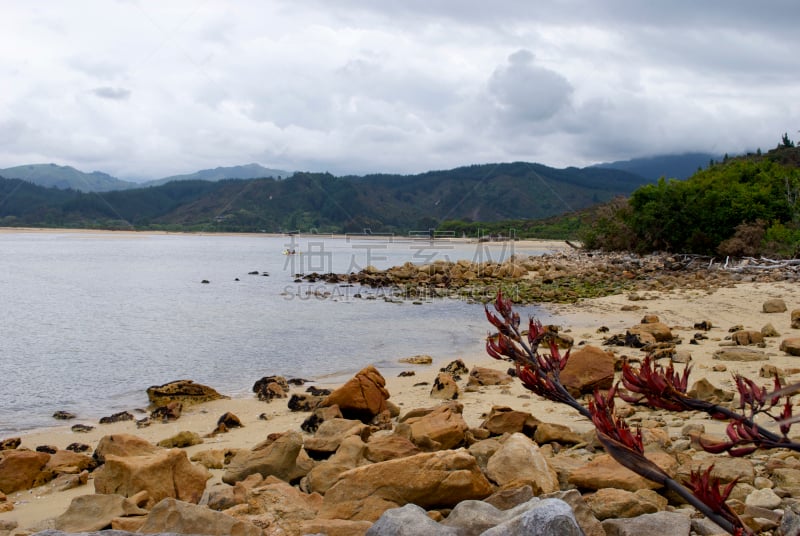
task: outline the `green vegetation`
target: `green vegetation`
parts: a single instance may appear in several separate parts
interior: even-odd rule
[[[614,250],[634,250],[643,252],[656,250],[714,255],[752,256],[759,255],[790,257],[800,253],[800,149],[785,135],[777,148],[764,154],[758,153],[724,160],[713,164],[684,181],[663,179],[637,189],[627,202],[615,202],[598,211],[590,226],[582,230],[582,240],[587,247]]]

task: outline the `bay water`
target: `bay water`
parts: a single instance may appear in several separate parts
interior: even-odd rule
[[[404,368],[397,359],[423,353],[443,361],[481,352],[488,327],[482,305],[456,299],[426,299],[422,305],[384,301],[388,291],[297,281],[297,274],[358,271],[369,265],[384,268],[409,262],[420,264],[442,259],[503,260],[512,254],[543,254],[545,250],[524,250],[510,243],[488,244],[372,237],[280,237],[264,235],[211,235],[49,231],[0,231],[0,436],[59,423],[51,417],[56,410],[72,411],[85,421],[147,405],[146,388],[180,379],[192,379],[233,397],[253,396],[250,388],[262,376],[275,374],[327,383],[342,381],[367,364],[374,364],[384,375],[396,375]],[[298,255],[283,255],[284,249],[296,249]],[[521,307],[522,316],[539,311]]]

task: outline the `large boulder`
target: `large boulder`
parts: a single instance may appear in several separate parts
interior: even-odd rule
[[[212,388],[204,385],[195,383],[191,380],[179,380],[158,386],[152,386],[147,389],[147,395],[151,405],[155,407],[165,406],[171,402],[179,402],[186,406],[221,399],[226,399],[230,397],[222,395]]]
[[[232,485],[252,474],[259,473],[265,478],[272,475],[289,482],[304,476],[305,472],[298,465],[297,460],[303,445],[303,438],[299,432],[290,431],[279,435],[273,440],[266,441],[258,445],[251,450],[244,450],[237,453],[229,464],[227,469],[222,478],[223,482]]]
[[[659,484],[645,478],[619,464],[610,455],[604,454],[596,457],[586,464],[572,471],[569,476],[569,483],[583,489],[591,489],[598,490],[604,488],[616,488],[634,492],[640,489],[656,489],[661,487]],[[677,471],[677,461],[671,455],[656,451],[647,454],[648,459],[663,469],[670,475],[674,477]]]
[[[305,479],[307,489],[313,492],[325,493],[339,478],[344,472],[366,463],[364,455],[366,446],[359,436],[350,436],[343,441],[333,456],[317,464],[310,470]]]
[[[295,534],[297,525],[301,522],[315,519],[323,500],[322,496],[317,493],[306,494],[295,487],[274,477],[269,477],[263,482],[246,493],[246,500],[248,507],[248,517],[260,526],[269,528],[272,534]]]
[[[151,507],[164,498],[176,498],[182,501],[197,503],[202,496],[210,474],[205,467],[191,463],[188,458],[186,452],[178,449],[171,449],[157,452],[149,455],[124,457],[112,455],[105,455],[105,464],[93,474],[96,493],[117,494],[129,497],[143,490],[148,492],[149,499],[146,507]]]
[[[485,498],[494,490],[479,468],[475,459],[463,449],[418,454],[414,456],[357,467],[342,474],[337,482],[326,492],[319,516],[328,519],[377,520],[385,510],[413,503],[427,509],[438,508],[451,508],[463,500]]]
[[[54,525],[56,529],[68,532],[98,531],[111,527],[112,520],[120,517],[146,515],[148,511],[138,507],[134,500],[115,494],[89,494],[73,498],[67,510],[55,519]]]
[[[451,449],[461,444],[469,427],[462,416],[463,405],[457,403],[445,403],[420,416],[412,416],[406,415],[400,422],[407,427],[410,432],[409,439],[416,445],[426,450],[439,449]]]
[[[289,385],[285,378],[281,376],[276,376],[266,376],[256,381],[252,389],[259,400],[266,401],[268,402],[276,398],[284,398],[288,397]]]
[[[459,398],[460,394],[460,390],[452,375],[442,372],[437,375],[430,392],[430,397],[443,400],[455,400]]]
[[[500,371],[490,368],[476,366],[469,372],[468,386],[478,387],[476,386],[507,385],[513,383],[514,378],[504,371]]]
[[[364,440],[368,438],[370,434],[370,428],[360,421],[340,418],[333,418],[322,423],[314,436],[305,440],[304,447],[311,457],[315,459],[323,459],[328,457],[335,452],[344,439],[351,436],[357,436]]]
[[[486,473],[489,478],[501,487],[513,482],[520,485],[530,485],[535,495],[558,491],[559,484],[556,472],[550,468],[536,443],[526,436],[520,433],[515,433],[506,439],[495,453],[489,458]]]
[[[419,454],[422,451],[408,439],[397,434],[387,434],[383,432],[379,435],[374,435],[370,437],[366,445],[364,457],[371,462],[375,463]]]
[[[673,336],[670,327],[661,322],[648,322],[646,323],[641,323],[631,327],[627,330],[628,334],[633,335],[643,333],[647,333],[653,336],[656,342],[668,342],[673,340]]]
[[[55,472],[45,467],[52,456],[48,453],[22,450],[7,450],[0,452],[0,492],[7,494],[40,486],[55,478]]]
[[[597,389],[608,389],[612,386],[614,379],[614,356],[595,346],[588,345],[570,352],[570,357],[560,375],[561,382],[569,392],[576,396],[583,393],[590,393]],[[644,326],[651,326],[655,324],[640,324]]]
[[[363,369],[342,386],[323,399],[319,406],[324,407],[338,405],[344,417],[350,419],[357,419],[366,423],[388,408],[386,402],[391,397],[385,386],[385,379],[372,365]]]
[[[58,474],[78,474],[85,470],[91,471],[97,467],[97,461],[93,458],[85,454],[76,453],[72,451],[59,449],[51,456],[46,465],[46,468]]]
[[[145,522],[137,532],[146,534],[165,533],[223,536],[231,535],[242,536],[262,536],[262,530],[248,521],[238,519],[221,512],[215,511],[205,507],[176,500],[172,498],[162,500],[152,508]]]

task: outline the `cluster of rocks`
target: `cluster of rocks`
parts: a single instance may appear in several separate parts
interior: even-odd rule
[[[251,449],[208,449],[189,457],[181,447],[197,443],[191,438],[154,444],[129,433],[104,436],[91,456],[57,449],[54,454],[19,449],[19,440],[2,442],[8,448],[0,453],[0,510],[12,505],[5,495],[47,484],[47,489],[66,489],[93,481],[95,493],[78,496],[50,528],[71,533],[107,529],[144,533],[276,535],[326,534],[330,535],[477,535],[556,534],[560,535],[715,534],[723,532],[668,491],[621,466],[600,448],[592,433],[580,433],[562,424],[543,421],[530,413],[503,406],[492,407],[478,427],[470,427],[464,419],[458,392],[507,385],[512,377],[489,369],[467,368],[457,360],[438,372],[437,380],[456,383],[457,390],[445,398],[434,382],[431,399],[442,399],[438,405],[401,411],[390,399],[383,376],[373,367],[366,367],[338,389],[319,397],[300,429],[271,434]],[[685,426],[680,435],[670,436],[658,411],[641,420],[648,457],[675,478],[686,481],[691,473],[714,465],[713,475],[725,484],[736,480],[730,504],[755,531],[800,528],[795,510],[800,508],[800,457],[790,452],[771,452],[745,459],[713,456],[691,447],[705,431],[701,425]],[[610,386],[616,365],[612,353],[592,346],[576,348],[561,379],[576,394]],[[219,417],[226,427],[238,425],[234,414]],[[221,482],[208,486],[211,471],[221,471]]]
[[[633,254],[567,251],[541,256],[526,256],[514,255],[505,262],[438,261],[421,265],[409,263],[383,270],[369,266],[357,273],[345,274],[304,274],[303,279],[310,282],[319,281],[332,284],[356,284],[368,287],[393,289],[386,299],[403,299],[420,300],[437,297],[455,297],[486,301],[492,299],[501,288],[518,303],[549,302],[573,302],[581,298],[590,298],[625,292],[666,290],[678,288],[701,289],[719,288],[740,281],[800,281],[799,265],[790,265],[777,269],[764,270],[744,264],[735,270],[726,269],[725,265],[697,257],[682,257],[660,254],[641,256]]]

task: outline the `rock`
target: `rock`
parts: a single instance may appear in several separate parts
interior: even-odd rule
[[[54,491],[65,491],[87,484],[88,480],[89,472],[88,470],[84,470],[77,474],[64,473],[60,474],[46,485],[47,491],[43,491],[42,494],[48,493]]]
[[[83,453],[88,451],[92,448],[88,445],[83,443],[73,442],[67,446],[65,450],[79,453]]]
[[[158,447],[169,448],[183,448],[203,443],[203,439],[196,432],[186,431],[182,431],[177,434],[158,442]]]
[[[514,507],[527,502],[534,497],[532,489],[530,485],[521,485],[520,487],[504,488],[498,490],[482,501],[490,505],[499,510],[508,510]]]
[[[589,489],[616,488],[631,491],[642,489],[658,489],[660,485],[643,477],[624,467],[617,462],[609,455],[603,453],[584,465],[572,471],[568,478],[569,483],[583,489]],[[677,468],[677,462],[671,455],[661,452],[649,452],[647,458],[663,469],[670,475],[675,475]]]
[[[176,401],[167,403],[166,405],[157,407],[150,413],[150,419],[156,421],[167,422],[177,420],[182,415],[183,403]],[[141,421],[137,421],[137,427],[139,427]]]
[[[782,500],[772,489],[766,488],[765,488],[752,491],[745,500],[745,505],[769,509],[771,510],[779,508],[781,506]]]
[[[335,390],[322,401],[320,407],[338,405],[344,417],[350,419],[357,419],[367,423],[387,408],[386,402],[390,396],[385,387],[385,378],[372,366],[368,366],[357,373],[354,377],[339,388]]]
[[[760,331],[748,330],[741,330],[733,333],[731,336],[732,341],[736,344],[741,346],[754,345],[764,343],[764,337]]]
[[[639,490],[635,492],[611,488],[603,488],[584,498],[597,519],[602,520],[613,518],[629,518],[664,510],[667,500],[662,498],[664,505],[661,507],[652,496],[661,497],[651,490]],[[652,495],[648,497],[647,492]]]
[[[218,428],[222,426],[229,430],[235,428],[240,428],[244,426],[241,421],[236,415],[231,412],[226,412],[218,418],[217,423]]]
[[[47,463],[45,468],[52,471],[57,474],[77,474],[85,470],[92,471],[98,466],[97,461],[93,458],[87,455],[65,450],[57,450],[50,458]]]
[[[76,415],[70,412],[62,410],[58,410],[60,411],[56,411],[53,415],[53,418],[60,420],[70,420],[76,418]]]
[[[427,355],[417,355],[409,357],[405,358],[402,358],[398,360],[401,363],[405,363],[419,365],[431,365],[433,360],[431,356]]]
[[[724,402],[731,401],[734,395],[733,392],[727,391],[714,386],[710,381],[705,378],[702,378],[694,383],[687,393],[688,397],[696,398],[718,404]]]
[[[567,503],[572,509],[573,514],[578,524],[586,536],[606,536],[604,530],[600,521],[596,518],[581,494],[578,490],[573,490],[561,491],[541,496],[542,499],[549,498],[554,498],[559,499]]]
[[[87,433],[94,429],[94,426],[83,424],[76,424],[71,427],[71,431],[75,432],[76,433]]]
[[[436,449],[451,449],[463,443],[468,427],[461,414],[463,406],[454,402],[443,404],[434,408],[424,415],[418,416],[412,416],[406,415],[400,422],[408,426],[410,431],[410,440],[424,450],[433,450],[424,448],[429,441],[433,441]]]
[[[284,377],[280,376],[266,376],[256,381],[252,389],[259,400],[266,401],[268,402],[276,398],[286,398],[289,390],[290,390],[289,385]]]
[[[784,339],[781,343],[780,350],[785,352],[790,355],[795,356],[800,356],[800,337],[795,337]]]
[[[553,442],[559,443],[563,445],[572,445],[584,442],[584,438],[580,435],[568,427],[564,425],[553,423],[548,423],[542,422],[537,427],[533,438],[536,443],[540,445]]]
[[[612,355],[595,346],[587,345],[577,350],[571,351],[569,360],[560,374],[561,383],[575,396],[582,393],[590,393],[596,389],[609,389],[612,385],[614,378],[614,359]]]
[[[769,357],[763,352],[743,347],[726,347],[714,352],[712,358],[717,360],[746,362],[753,361],[765,360]]]
[[[301,487],[304,491],[324,493],[337,481],[342,473],[366,463],[364,455],[366,446],[359,436],[350,436],[344,440],[337,451],[328,459],[318,463],[311,469],[301,483]]]
[[[469,373],[468,386],[475,386],[507,385],[513,382],[515,378],[513,378],[505,372],[489,368],[475,366]]]
[[[374,436],[370,437],[366,444],[366,449],[363,456],[372,463],[377,463],[389,460],[407,457],[421,453],[421,450],[408,439],[396,434]]]
[[[302,411],[307,412],[312,411],[319,407],[324,398],[323,396],[318,396],[299,393],[301,394],[295,393],[291,397],[288,403],[288,408],[292,411]]]
[[[230,397],[222,395],[212,388],[201,384],[197,384],[190,380],[179,380],[158,386],[152,386],[147,389],[147,395],[151,405],[155,407],[165,406],[171,402],[179,402],[185,405],[191,405],[221,399],[226,399]]]
[[[800,309],[795,309],[791,311],[790,318],[791,324],[790,324],[792,329],[800,329]]]
[[[0,492],[0,513],[3,513],[11,511],[14,509],[14,504],[8,500],[7,496],[2,492]],[[3,531],[6,530],[10,531],[16,528],[16,522],[14,522],[14,526],[8,526],[3,524],[4,520],[0,519],[0,534],[3,534]]]
[[[47,469],[46,465],[52,456],[50,454],[25,450],[7,450],[0,452],[0,492],[7,494],[40,486],[53,479],[56,474],[51,470]]]
[[[99,421],[100,424],[108,424],[125,421],[134,420],[134,416],[130,413],[125,411],[113,414],[110,416],[102,417]]]
[[[109,528],[113,518],[136,515],[146,515],[148,511],[138,507],[132,500],[121,495],[111,494],[91,494],[78,496],[73,498],[67,510],[55,519],[55,529],[67,532],[74,532],[97,531]]]
[[[538,446],[529,438],[519,433],[515,433],[508,438],[488,461],[486,475],[494,482],[500,486],[506,485],[512,482],[530,485],[535,495],[558,491],[559,487],[557,475],[548,465]]]
[[[713,464],[711,476],[719,479],[721,484],[726,484],[737,478],[739,483],[753,484],[755,476],[755,468],[753,463],[749,458],[722,456],[707,456],[702,458],[693,458],[689,463],[681,465],[679,469],[678,474],[684,479],[688,480],[691,472],[704,472]]]
[[[450,374],[446,373],[439,373],[434,382],[429,395],[433,398],[445,400],[454,400],[459,398],[460,390],[456,382]]]
[[[767,313],[781,313],[787,311],[787,307],[783,299],[776,298],[767,300],[762,304],[762,312]]]
[[[602,524],[607,536],[635,536],[663,534],[668,534],[672,536],[689,536],[691,528],[691,521],[689,516],[681,513],[673,512],[659,512],[626,519],[606,519]]]
[[[558,499],[543,499],[521,515],[515,517],[483,532],[481,536],[503,536],[516,535],[537,536],[583,536],[584,534],[577,522],[568,504]]]
[[[343,418],[342,414],[337,405],[334,405],[329,407],[314,409],[312,415],[305,419],[301,426],[302,430],[310,434],[314,434],[323,422],[336,418]]]
[[[772,338],[773,337],[779,337],[780,333],[776,329],[771,323],[767,323],[761,328],[760,332],[762,336],[766,338],[768,337]]]
[[[448,373],[457,381],[459,381],[461,375],[469,374],[469,370],[461,359],[458,359],[451,362],[444,367],[440,369],[440,372]]]
[[[420,535],[437,536],[460,536],[464,534],[462,529],[444,526],[430,518],[424,509],[412,503],[408,503],[402,507],[387,509],[374,524],[366,531],[365,536],[416,536]]]
[[[164,498],[175,498],[188,502],[197,503],[202,496],[210,474],[206,468],[190,463],[185,451],[175,449],[157,451],[153,454],[138,456],[117,456],[106,453],[104,465],[94,472],[94,482],[96,493],[117,494],[130,497],[141,491],[147,491],[149,496],[147,506],[151,507]]]
[[[196,462],[208,469],[222,469],[225,462],[225,450],[219,449],[210,449],[193,454],[190,458],[190,461]]]
[[[251,523],[247,521],[237,519],[224,513],[171,498],[162,500],[152,508],[145,522],[138,532],[143,533],[169,533],[224,536],[228,535],[245,536],[262,536],[262,530]]]
[[[370,428],[360,421],[340,418],[335,418],[326,421],[321,424],[314,436],[305,440],[304,444],[304,448],[313,459],[323,459],[327,458],[337,450],[344,439],[351,436],[359,436],[362,441],[366,441],[370,434]]]
[[[481,425],[481,428],[485,428],[493,435],[501,435],[505,433],[513,433],[520,432],[530,437],[532,437],[540,421],[527,412],[518,411],[506,406],[493,406],[488,415]]]
[[[10,438],[4,439],[0,442],[0,451],[13,450],[17,449],[21,443],[21,438],[17,437]]]
[[[100,464],[104,463],[106,455],[125,456],[140,456],[153,454],[161,450],[161,448],[140,437],[128,434],[114,434],[102,437],[98,443],[93,456]]]
[[[317,493],[305,494],[295,487],[274,477],[269,477],[265,481],[246,492],[246,502],[248,506],[248,514],[260,526],[268,527],[273,534],[292,534],[296,530],[296,526],[299,522],[315,519],[322,502],[322,496]]]
[[[241,451],[234,456],[222,478],[223,482],[232,485],[252,474],[259,473],[265,478],[272,475],[285,481],[290,482],[301,477],[305,474],[297,463],[298,457],[303,445],[303,438],[299,432],[290,431],[281,434],[272,441],[264,442],[253,449]]]
[[[325,494],[319,517],[325,519],[331,518],[376,521],[385,510],[413,503],[423,508],[449,508],[466,499],[482,499],[492,493],[492,487],[478,466],[474,458],[462,449],[419,454],[414,456],[357,467],[342,474],[340,478]]]
[[[41,452],[51,454],[55,454],[55,453],[58,449],[57,447],[50,445],[40,445],[33,449],[37,452]]]
[[[774,365],[768,363],[763,365],[759,369],[759,377],[763,378],[767,378],[771,379],[777,377],[783,380],[785,376],[785,372]]]
[[[627,331],[629,333],[634,335],[642,333],[648,333],[653,336],[656,342],[667,342],[672,341],[673,337],[671,330],[667,325],[661,322],[653,322],[649,323],[641,323],[631,327]]]
[[[364,536],[373,523],[368,521],[355,521],[335,519],[321,519],[317,518],[309,521],[303,521],[298,524],[298,528],[301,534],[305,535],[346,536]]]

